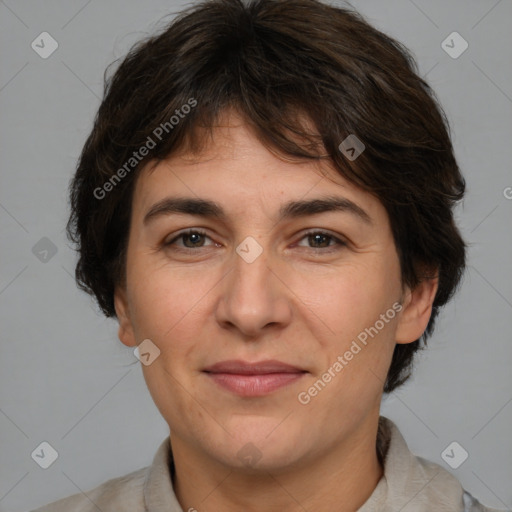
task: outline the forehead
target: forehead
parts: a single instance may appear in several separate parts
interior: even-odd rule
[[[205,130],[206,144],[198,155],[182,150],[155,164],[148,164],[141,172],[136,184],[133,206],[134,216],[142,216],[156,203],[170,196],[193,197],[207,199],[223,205],[223,209],[227,215],[234,216],[262,211],[272,218],[285,202],[324,197],[340,197],[360,206],[371,218],[387,217],[385,210],[377,198],[348,181],[326,160],[319,161],[287,158],[264,146],[246,123],[234,113],[223,118],[210,132]]]

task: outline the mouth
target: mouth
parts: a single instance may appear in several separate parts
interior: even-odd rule
[[[220,362],[208,367],[203,370],[207,377],[224,389],[243,397],[251,397],[264,396],[293,383],[300,379],[308,372],[302,369],[279,361],[269,360],[253,363],[237,360],[229,360]]]

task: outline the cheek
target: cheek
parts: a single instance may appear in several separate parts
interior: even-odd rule
[[[310,328],[320,334],[325,331],[325,335],[322,339],[335,339],[337,344],[349,342],[363,330],[374,324],[381,314],[385,313],[399,296],[398,290],[399,280],[398,274],[391,263],[385,269],[380,261],[370,261],[365,264],[347,265],[335,269],[331,268],[319,269],[313,272],[296,274],[290,274],[288,282],[295,295],[300,299],[298,303],[302,309],[301,317],[310,319]]]
[[[207,303],[207,295],[214,291],[215,284],[219,282],[219,278],[215,272],[193,271],[185,266],[165,265],[151,269],[144,265],[141,258],[140,265],[134,265],[134,278],[132,282],[131,293],[133,309],[132,314],[138,335],[163,341],[170,338],[176,338],[176,333],[180,332],[180,341],[183,336],[190,337],[194,335],[194,326],[200,326],[201,305]]]
[[[322,398],[316,399],[313,407],[318,408],[318,414],[322,414],[323,407],[345,407],[349,404],[352,409],[361,413],[380,396],[393,351],[396,316],[392,306],[399,296],[399,273],[392,260],[386,267],[378,260],[364,265],[347,265],[335,272],[318,272],[314,275],[303,275],[293,282],[293,288],[301,299],[302,319],[308,319],[310,332],[324,356],[317,369],[319,373],[311,379],[310,385],[325,376],[325,381],[329,380],[326,390],[321,392]],[[329,367],[336,376],[324,375]],[[343,369],[336,371],[340,366],[339,355],[342,359]],[[381,315],[385,315],[387,322],[381,321]]]

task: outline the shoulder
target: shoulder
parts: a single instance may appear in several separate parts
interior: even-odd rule
[[[467,491],[464,491],[463,495],[464,507],[464,512],[507,512],[505,511],[501,511],[497,509],[487,507],[483,505]]]
[[[416,457],[418,464],[424,471],[425,480],[428,484],[424,490],[424,494],[427,502],[437,504],[440,508],[448,496],[452,496],[453,502],[461,503],[460,507],[452,510],[460,510],[460,512],[512,512],[488,507],[481,503],[465,489],[457,478],[436,463],[425,459],[421,457]]]
[[[133,512],[145,511],[143,492],[144,484],[148,468],[142,468],[126,475],[108,480],[94,489],[79,493],[46,505],[31,512],[68,512],[71,510],[74,512],[97,512],[98,508],[105,512],[119,512],[119,510],[129,510]]]
[[[157,450],[153,458],[151,465],[116,478],[111,479],[96,487],[54,502],[32,511],[33,512],[99,512],[118,512],[128,510],[132,512],[143,512],[160,507],[164,504],[169,512],[177,512],[181,510],[173,490],[171,470],[174,468],[171,449],[170,438],[166,437]]]
[[[384,460],[384,473],[385,477],[381,486],[389,510],[398,510],[407,506],[416,512],[425,512],[433,510],[451,512],[502,512],[497,509],[490,508],[483,505],[463,488],[459,480],[452,474],[438,464],[412,453],[409,449],[397,426],[389,419],[381,416],[379,423],[378,442],[378,450]]]

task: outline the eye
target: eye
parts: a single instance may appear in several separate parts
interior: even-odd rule
[[[301,240],[307,239],[309,243],[317,247],[309,247],[315,249],[329,249],[322,252],[329,252],[334,249],[335,250],[339,249],[347,245],[344,241],[327,232],[321,231],[310,231],[303,236]],[[329,244],[332,241],[334,241],[334,245]]]
[[[184,243],[182,246],[178,245],[178,248],[183,250],[199,248],[206,246],[202,242],[204,241],[203,238],[209,238],[204,231],[197,229],[191,229],[181,233],[168,242],[164,242],[164,246],[176,245],[175,242],[181,239]]]
[[[205,231],[198,229],[190,229],[180,233],[169,241],[162,244],[166,247],[171,246],[176,246],[177,250],[182,250],[184,251],[198,249],[209,246],[203,242],[207,239],[212,240],[207,235]],[[321,252],[330,252],[346,246],[345,242],[331,234],[323,231],[310,231],[303,235],[300,241],[307,239],[307,240],[313,247],[308,247],[314,250],[318,249]],[[177,244],[176,241],[181,241],[183,244]],[[219,246],[215,243],[210,245],[214,245]],[[302,244],[296,244],[298,247]]]

